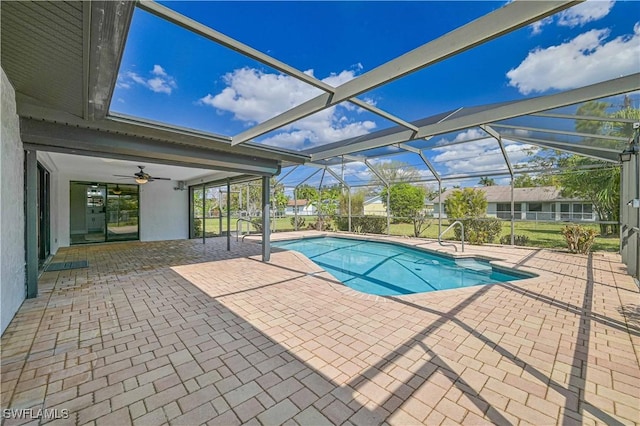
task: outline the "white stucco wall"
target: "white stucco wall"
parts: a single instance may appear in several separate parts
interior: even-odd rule
[[[26,294],[25,285],[24,206],[24,153],[19,131],[19,121],[16,114],[15,93],[3,70],[1,72],[1,97],[0,172],[0,325],[0,333],[3,333],[24,300]]]
[[[188,191],[173,190],[177,183],[173,181],[154,181],[141,186],[140,191],[140,241],[183,239],[188,239],[188,218],[189,214],[188,207]]]
[[[173,189],[178,184],[174,181],[154,181],[141,186],[140,191],[140,223],[139,236],[141,241],[156,241],[188,238],[188,191],[177,191]],[[70,181],[102,181],[91,176],[75,175],[59,175],[56,184],[57,213],[56,217],[52,216],[52,222],[55,221],[56,233],[52,238],[52,246],[54,239],[58,241],[55,248],[70,246]]]

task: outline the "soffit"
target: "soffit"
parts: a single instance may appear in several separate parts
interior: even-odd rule
[[[16,92],[37,100],[41,103],[78,116],[82,116],[83,108],[83,63],[84,8],[90,4],[77,1],[42,2],[22,1],[1,1],[1,51],[2,65]]]

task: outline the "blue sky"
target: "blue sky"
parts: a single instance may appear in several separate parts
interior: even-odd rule
[[[548,94],[640,71],[640,2],[592,0],[574,7],[532,26],[527,27],[364,94],[359,97],[404,119],[413,120],[464,106],[473,106]],[[504,5],[500,2],[471,1],[395,2],[296,2],[193,1],[161,3],[170,8],[332,85],[337,86]],[[307,85],[138,9],[134,16],[111,106],[112,111],[224,135],[231,136],[320,93]],[[329,109],[259,138],[259,142],[294,150],[299,150],[386,128],[393,124],[349,104],[344,104]],[[454,173],[455,166],[444,163],[443,172]],[[455,154],[457,145],[444,152],[447,158]],[[486,150],[479,146],[474,154],[481,156]],[[436,152],[429,155],[437,162]]]

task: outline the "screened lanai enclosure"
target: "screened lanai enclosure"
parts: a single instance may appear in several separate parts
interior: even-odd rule
[[[430,226],[430,235],[439,236],[456,217],[447,217],[445,209],[447,189],[494,186],[486,214],[508,223],[505,243],[515,244],[517,222],[552,223],[595,224],[601,233],[614,234],[622,254],[632,273],[638,275],[638,131],[640,100],[640,64],[636,62],[627,72],[609,79],[585,79],[586,84],[540,96],[529,96],[490,104],[460,105],[439,111],[399,109],[394,101],[385,109],[384,89],[403,85],[408,88],[421,75],[429,75],[443,61],[459,61],[462,65],[466,56],[500,49],[501,41],[530,30],[530,25],[568,12],[577,2],[513,2],[494,10],[371,69],[365,69],[347,81],[328,82],[204,25],[200,17],[183,15],[175,8],[141,1],[135,14],[177,25],[210,41],[212,52],[227,48],[249,69],[294,80],[302,92],[296,100],[263,119],[250,121],[243,131],[229,136],[215,136],[228,141],[231,147],[255,147],[300,156],[281,162],[281,172],[268,181],[271,231],[314,228],[392,234],[392,225],[403,221],[414,225],[395,233],[417,236]],[[191,187],[191,237],[197,238],[235,233],[261,232],[264,225],[262,183],[247,183],[248,176],[239,176],[235,180],[212,182]],[[619,206],[604,208],[593,199],[604,195],[580,196],[560,187],[555,176],[587,182],[606,179]],[[336,120],[354,124],[350,111],[358,111],[357,123],[376,123],[358,129],[352,137],[338,138],[327,132],[308,136],[305,123],[324,120],[329,113]],[[424,188],[424,207],[418,211],[394,211],[390,198],[394,185],[405,183]],[[526,187],[547,187],[546,194],[523,194]],[[469,91],[482,82],[466,79]],[[638,53],[637,42],[628,48]],[[455,238],[453,231],[442,238]],[[112,106],[112,115],[119,116]]]
[[[361,2],[165,2],[5,2],[2,17],[2,66],[15,87],[25,149],[157,162],[224,172],[208,179],[189,180],[189,238],[199,238],[260,232],[313,228],[437,237],[457,218],[446,214],[446,199],[454,188],[480,187],[489,201],[484,215],[506,223],[500,237],[505,244],[515,244],[517,222],[587,224],[613,237],[632,274],[638,275],[639,216],[638,137],[640,118],[640,49],[634,1],[615,3],[622,10],[607,32],[594,26],[588,33],[598,39],[582,46],[583,36],[565,35],[562,29],[597,21],[605,15],[590,12],[597,1],[517,1],[505,2],[407,2],[397,7],[385,2],[366,3],[366,8],[385,8],[411,17],[420,25],[402,24],[381,12],[379,21],[354,24]],[[425,202],[421,209],[397,209],[391,201],[399,183],[421,188]],[[581,182],[600,182],[606,190],[586,195],[559,185],[573,180],[573,190]],[[269,20],[247,21],[249,8],[268,8]],[[552,51],[565,52],[562,60],[548,60],[537,68],[531,63]],[[345,27],[357,42],[341,56],[336,49],[346,40]],[[51,66],[46,51],[71,52],[76,51]],[[546,37],[521,48],[519,43],[543,32]],[[133,88],[154,92],[153,96],[132,98]],[[198,95],[182,96],[180,90],[203,86]],[[503,61],[514,50],[521,65]],[[318,24],[321,16],[333,22],[329,28]],[[286,23],[285,12],[302,17]],[[37,32],[27,22],[41,22]],[[442,238],[457,238],[455,229]],[[301,18],[317,15],[318,21]]]

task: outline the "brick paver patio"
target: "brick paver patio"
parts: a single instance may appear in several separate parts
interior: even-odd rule
[[[79,246],[59,250],[53,261],[89,260],[89,268],[43,273],[38,297],[26,301],[2,337],[2,417],[21,415],[22,419],[4,419],[4,424],[45,423],[58,416],[51,424],[139,425],[324,424],[374,425],[379,424],[640,424],[640,314],[638,289],[615,254],[571,255],[556,251],[472,246],[466,251],[502,259],[501,263],[540,274],[538,278],[501,284],[398,297],[366,296],[345,287],[298,253],[274,251],[271,264],[260,263],[260,245],[232,240],[232,252],[226,252],[226,239],[212,239],[204,246],[201,241],[140,242]],[[437,244],[425,240],[398,239],[402,242],[435,248]]]

